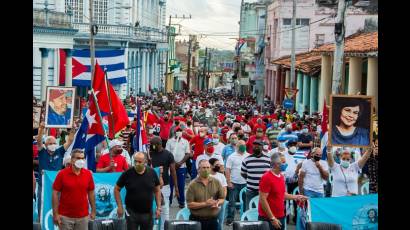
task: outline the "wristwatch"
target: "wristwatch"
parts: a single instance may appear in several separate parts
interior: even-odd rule
[[[277,218],[273,217],[269,220],[272,221],[277,220],[275,219]]]

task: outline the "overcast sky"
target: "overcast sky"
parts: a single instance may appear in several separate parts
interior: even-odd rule
[[[188,18],[191,13],[192,19],[172,19],[172,24],[182,24],[181,31],[181,35],[196,34],[205,34],[199,40],[201,48],[208,47],[229,50],[233,50],[236,42],[233,38],[238,38],[239,26],[240,8],[241,0],[167,0],[167,23],[168,25],[169,15],[181,17],[184,15]],[[177,36],[176,40],[184,39],[188,40],[188,36]],[[247,0],[244,2],[254,2],[251,0]],[[224,35],[222,36],[214,36],[216,35]]]

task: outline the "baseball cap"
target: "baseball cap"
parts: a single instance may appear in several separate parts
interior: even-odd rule
[[[50,90],[50,95],[49,93],[50,100],[53,100],[65,94],[65,91],[63,90]]]
[[[119,145],[117,146],[122,146],[123,144],[123,142],[117,139],[112,139],[114,140],[110,141],[109,146],[110,149],[113,148],[113,147]]]

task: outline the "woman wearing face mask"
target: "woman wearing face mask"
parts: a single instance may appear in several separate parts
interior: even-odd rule
[[[221,162],[217,159],[216,158],[212,158],[208,160],[212,168],[210,176],[213,177],[218,180],[221,184],[223,188],[224,192],[224,196],[226,197],[227,191],[227,181],[225,176],[221,173],[221,169],[223,166]],[[221,206],[221,211],[219,212],[218,219],[218,230],[221,230],[223,225],[222,220],[223,222],[223,215],[225,214],[225,210],[224,206]]]
[[[329,144],[327,147],[328,150],[327,155],[327,161],[333,177],[332,197],[346,196],[357,195],[359,190],[358,186],[358,182],[359,172],[363,167],[366,163],[372,153],[372,149],[367,149],[362,157],[359,161],[352,163],[351,162],[352,159],[350,151],[346,150],[343,151],[340,158],[340,164],[336,163],[333,158],[332,152],[332,148]]]

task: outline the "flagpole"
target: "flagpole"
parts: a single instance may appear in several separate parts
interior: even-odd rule
[[[109,107],[110,111],[109,110],[109,115],[111,122],[112,125],[108,127],[110,128],[113,135],[113,138],[115,138],[114,122],[112,108],[112,103],[110,93],[110,88],[108,86],[108,82],[107,69],[108,68],[104,67],[104,80],[107,94],[108,94]]]
[[[93,88],[91,88],[91,93],[93,97],[97,111],[100,121],[100,123],[102,127],[104,134],[104,135],[107,145],[108,151],[109,149],[109,140],[105,129],[103,123],[104,125],[103,121],[99,106],[97,101],[97,97],[96,96]],[[112,159],[112,156],[110,152],[109,151],[110,163]]]

